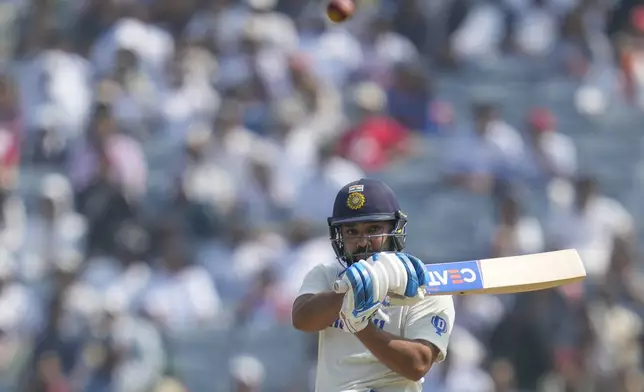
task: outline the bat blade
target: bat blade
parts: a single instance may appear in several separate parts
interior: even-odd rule
[[[543,290],[585,280],[586,271],[577,251],[573,249],[564,250],[517,256],[468,261],[433,264],[425,265],[425,269],[429,272],[430,282],[425,288],[425,292],[430,295],[504,294]],[[349,288],[343,280],[337,280],[334,285],[334,290],[339,293],[345,293]]]
[[[426,293],[432,295],[504,294],[534,291],[552,288],[584,280],[586,276],[586,272],[578,252],[572,249],[525,255],[479,260],[425,265],[430,275],[430,283],[426,288]]]

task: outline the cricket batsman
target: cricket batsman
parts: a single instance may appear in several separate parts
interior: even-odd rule
[[[347,185],[340,190],[335,200],[332,217],[328,219],[331,243],[339,263],[317,265],[306,276],[293,306],[292,321],[295,328],[307,332],[319,332],[316,392],[418,392],[422,390],[423,377],[434,363],[444,361],[455,316],[452,296],[425,296],[423,288],[430,280],[421,260],[404,252],[407,220],[392,189],[378,180],[362,179]]]

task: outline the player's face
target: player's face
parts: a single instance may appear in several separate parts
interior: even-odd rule
[[[368,258],[372,254],[376,252],[385,251],[389,249],[390,235],[393,228],[393,224],[389,222],[361,222],[359,223],[347,224],[341,226],[341,232],[344,243],[345,251],[352,261]]]

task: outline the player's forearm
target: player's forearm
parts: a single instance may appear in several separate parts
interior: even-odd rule
[[[343,294],[338,294],[332,291],[315,294],[303,300],[296,300],[292,313],[292,321],[294,328],[306,332],[316,332],[325,329],[338,319],[344,296]]]
[[[408,340],[381,330],[370,324],[368,327],[354,334],[372,354],[382,363],[390,369],[400,375],[413,381],[419,381],[429,370],[434,361],[433,354],[431,348],[419,342]]]

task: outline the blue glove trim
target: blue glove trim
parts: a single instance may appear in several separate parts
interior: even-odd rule
[[[397,253],[396,255],[405,267],[408,277],[407,284],[404,295],[408,297],[414,297],[417,293],[419,287],[418,277],[415,269],[412,262],[409,259],[406,254],[402,253]]]
[[[368,270],[361,264],[355,264],[355,268],[359,270],[363,281],[363,290],[364,290],[362,294],[364,299],[363,306],[358,309],[360,309],[372,306],[374,302],[373,282]]]
[[[360,271],[352,266],[346,270],[346,275],[350,282],[354,293],[354,308],[360,308],[362,303],[364,302],[364,293],[363,280],[360,275]]]
[[[412,262],[416,270],[417,276],[419,280],[419,286],[426,286],[429,282],[429,272],[425,269],[424,264],[420,259],[410,254],[406,254]]]

